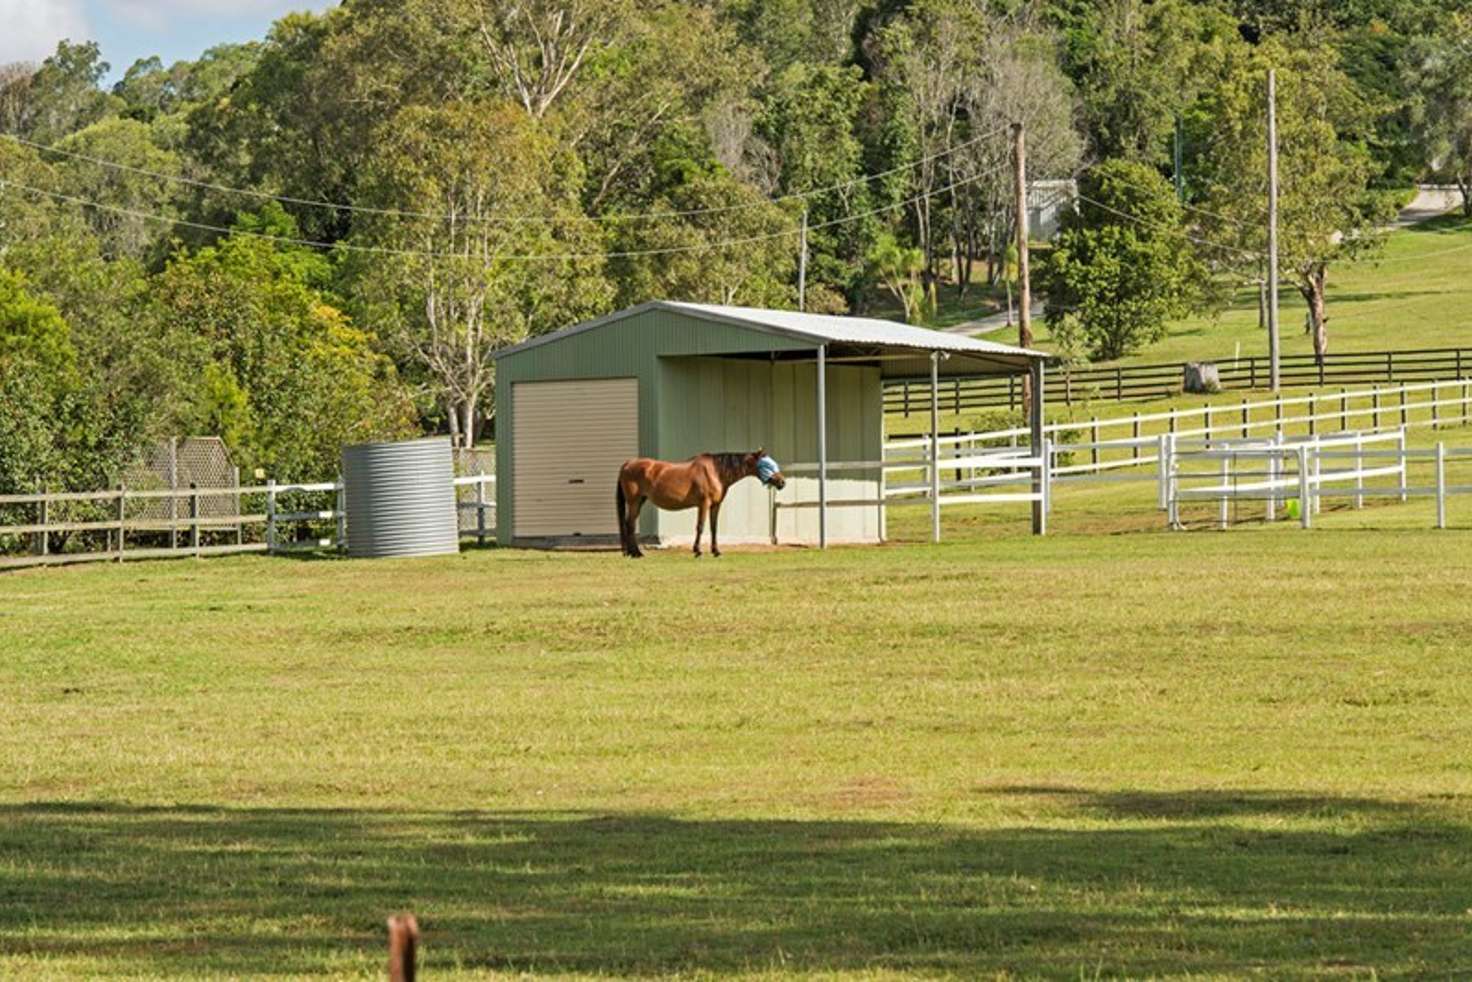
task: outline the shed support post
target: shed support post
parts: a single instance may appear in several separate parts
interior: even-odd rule
[[[938,368],[940,352],[934,351],[930,355],[931,365],[931,402],[930,476],[931,528],[933,543],[941,542],[940,515],[940,466]]]
[[[817,436],[818,458],[818,499],[819,549],[827,549],[827,453],[826,430],[826,345],[820,345],[817,350]]]
[[[1031,370],[1030,443],[1032,456],[1036,458],[1044,452],[1044,394],[1045,370],[1042,360],[1032,362]],[[1033,471],[1032,493],[1035,497],[1032,506],[1032,530],[1035,535],[1046,534],[1045,504],[1042,500],[1044,477],[1042,469],[1045,463]]]

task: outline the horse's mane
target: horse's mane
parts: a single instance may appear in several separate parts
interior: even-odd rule
[[[717,452],[709,454],[713,459],[725,483],[729,484],[743,475],[748,452]]]

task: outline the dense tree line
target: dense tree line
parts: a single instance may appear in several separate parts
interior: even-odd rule
[[[1077,357],[1117,357],[1152,341],[1172,316],[1207,308],[1263,275],[1263,77],[1278,70],[1283,151],[1283,274],[1308,300],[1318,351],[1328,346],[1324,286],[1336,263],[1374,251],[1393,189],[1427,177],[1453,180],[1472,197],[1472,20],[1459,3],[1401,0],[525,0],[348,0],[323,14],[285,16],[261,42],[215,47],[189,63],[141,59],[110,85],[103,51],[76,38],[40,64],[0,67],[0,327],[0,490],[109,484],[142,447],[164,434],[221,433],[244,466],[298,478],[329,473],[342,442],[438,429],[474,442],[491,419],[495,349],[617,307],[657,297],[785,307],[796,304],[797,228],[808,223],[807,309],[858,313],[891,296],[908,318],[924,319],[944,290],[964,297],[1008,286],[1012,270],[1011,124],[1025,122],[1034,177],[1078,177],[1083,198],[1038,272],[1058,339]]]

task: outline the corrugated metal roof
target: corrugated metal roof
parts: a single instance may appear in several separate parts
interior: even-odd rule
[[[499,358],[603,326],[652,309],[668,310],[700,318],[752,327],[767,332],[820,344],[845,344],[916,351],[937,351],[978,356],[1002,356],[1005,360],[1049,358],[1047,353],[933,330],[881,319],[803,313],[799,312],[667,301],[653,301],[526,341],[498,352]]]
[[[809,338],[813,341],[953,352],[971,352],[1047,358],[1047,353],[953,334],[882,319],[804,313],[800,312],[676,302],[669,302],[662,305],[672,309],[774,329],[782,333]]]

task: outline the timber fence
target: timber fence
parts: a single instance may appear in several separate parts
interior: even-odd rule
[[[274,482],[246,487],[132,490],[126,486],[100,491],[0,495],[0,550],[29,547],[28,555],[0,552],[0,569],[90,562],[213,556],[255,552],[277,554],[307,551],[346,550],[348,522],[345,484],[340,480],[300,484]],[[473,475],[454,479],[461,537],[473,536],[481,545],[495,538],[495,475]],[[166,517],[160,518],[159,502],[167,504]]]
[[[1321,360],[1312,355],[1284,355],[1281,360],[1281,385],[1288,387],[1307,387],[1385,385],[1460,378],[1472,370],[1472,348],[1431,348],[1394,351],[1328,354]],[[1076,401],[1125,401],[1165,397],[1181,394],[1185,362],[1143,365],[1069,369],[1050,372],[1045,381],[1045,398],[1048,403],[1070,406]],[[940,394],[941,409],[957,413],[979,409],[1015,409],[1020,407],[1021,387],[1016,378],[956,378],[942,380]],[[1269,384],[1267,356],[1247,356],[1215,361],[1222,391],[1257,389]],[[895,379],[884,384],[885,413],[904,416],[930,412],[930,379]]]

